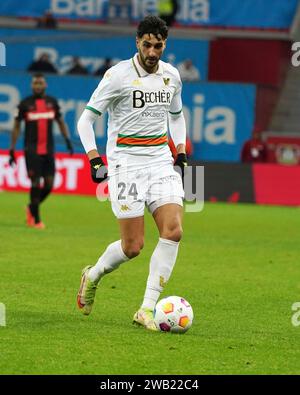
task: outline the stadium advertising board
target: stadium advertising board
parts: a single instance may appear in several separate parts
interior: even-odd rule
[[[212,161],[223,161],[238,162],[243,142],[250,137],[254,122],[255,92],[255,85],[200,83],[185,83],[183,89],[184,112],[190,137],[194,145],[194,159]],[[82,147],[77,132],[77,122],[87,102],[98,83],[99,79],[86,77],[56,76],[48,76],[48,94],[58,99],[77,151],[82,152]],[[15,110],[20,100],[30,94],[30,75],[16,74],[5,72],[0,75],[0,146],[4,148],[8,147],[8,136],[13,124]],[[106,143],[106,116],[98,119],[95,127],[98,144],[103,153]],[[58,151],[65,151],[65,145],[58,129],[55,126],[56,146]],[[19,141],[18,149],[22,147]]]
[[[67,154],[57,153],[55,162],[56,170],[54,185],[54,191],[59,193],[91,195],[95,195],[96,189],[97,186],[90,180],[90,167],[86,156],[82,154],[75,154],[71,156]],[[26,191],[30,189],[30,181],[27,175],[25,162],[25,158],[22,152],[16,152],[16,157],[17,165],[14,167],[10,167],[8,163],[9,156],[7,151],[0,150],[0,189],[15,191]],[[107,195],[108,191],[107,187],[107,183],[104,184],[102,195]]]
[[[204,165],[205,179],[205,201],[216,202],[220,201],[231,203],[251,203],[275,205],[300,206],[300,166],[294,166],[280,165],[272,163],[239,164],[213,163],[204,163],[194,163],[194,165],[198,164]]]
[[[285,205],[296,206],[300,206],[300,166],[293,166],[273,164],[260,164],[258,163],[253,165],[253,174],[256,202],[256,203],[261,204]]]
[[[300,166],[286,166],[274,164],[244,164],[189,162],[194,166],[199,165],[204,166],[205,182],[205,200],[210,202],[249,203],[279,205],[300,206]],[[90,167],[86,155],[80,154],[71,155],[63,153],[56,153],[56,172],[54,186],[54,193],[85,195],[97,195],[99,200],[108,199],[108,188],[107,183],[95,185],[90,178]],[[30,181],[27,176],[24,156],[22,152],[16,152],[17,165],[11,168],[8,163],[9,157],[8,150],[0,150],[0,190],[15,191],[28,191],[30,187]]]
[[[252,172],[252,168],[251,164],[229,163],[228,164],[222,163],[203,163],[205,175],[205,185],[204,189],[206,201],[215,202],[221,201],[222,202],[236,203],[240,202],[247,203],[254,203],[255,201]],[[200,164],[196,162],[195,166]]]
[[[220,161],[239,162],[241,149],[243,144],[250,136],[254,125],[256,88],[254,85],[209,83],[207,84],[185,84],[183,91],[183,96],[184,110],[190,137],[193,143],[194,151],[194,159],[209,161]]]
[[[71,136],[79,152],[82,152],[82,147],[77,132],[77,122],[91,94],[98,84],[98,79],[94,78],[67,77],[47,76],[48,87],[47,94],[58,99],[60,104],[63,115],[70,131]],[[0,76],[0,147],[4,148],[8,147],[8,135],[12,128],[16,108],[20,100],[31,95],[30,85],[31,81],[30,75],[22,73],[3,72]],[[99,146],[105,146],[106,140],[105,130],[106,120],[100,116],[95,128],[97,139]],[[56,147],[58,151],[65,151],[65,145],[64,141],[60,136],[60,131],[55,123],[54,131],[56,142]],[[17,148],[22,148],[22,136],[18,143]]]
[[[237,27],[269,28],[286,29],[290,26],[297,6],[297,0],[291,0],[287,1],[279,0],[268,0],[264,1],[258,0],[226,0],[226,2],[219,0],[181,0],[177,18],[178,23],[184,25],[197,25]],[[108,0],[42,0],[29,4],[15,0],[8,0],[0,3],[0,15],[37,17],[42,15],[44,11],[49,9],[57,18],[64,19],[77,19],[99,21],[105,21],[109,13],[117,16],[121,11],[117,8],[109,11]],[[137,21],[150,13],[157,14],[156,4],[156,0],[132,0],[126,16],[133,21]]]

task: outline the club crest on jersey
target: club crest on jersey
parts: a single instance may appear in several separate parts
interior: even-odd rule
[[[163,78],[164,84],[167,86],[169,86],[170,80],[170,78]]]

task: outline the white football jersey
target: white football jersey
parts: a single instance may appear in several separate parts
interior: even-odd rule
[[[110,175],[114,173],[113,167],[123,158],[131,165],[143,167],[156,163],[172,163],[172,158],[168,143],[168,113],[180,113],[182,109],[181,91],[182,85],[179,73],[171,64],[160,61],[157,72],[149,74],[139,65],[137,54],[131,59],[123,61],[112,67],[107,71],[94,92],[86,108],[100,115],[107,110],[109,115],[108,122],[108,138],[106,150]]]

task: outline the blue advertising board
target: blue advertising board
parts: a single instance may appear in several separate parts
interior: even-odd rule
[[[256,89],[255,85],[245,84],[215,83],[185,83],[183,90],[183,96],[184,110],[188,131],[193,144],[194,152],[193,159],[208,161],[220,161],[239,162],[243,143],[250,138],[255,120],[255,109]]]
[[[194,159],[213,161],[228,161],[235,162],[239,161],[241,148],[244,141],[250,137],[253,127],[256,89],[254,85],[209,83],[185,83],[183,89],[184,110],[189,134],[194,146]],[[77,152],[83,152],[76,128],[78,119],[91,95],[99,82],[97,78],[90,77],[54,76],[47,76],[48,88],[47,93],[55,97],[59,100],[64,116],[69,128]],[[23,73],[0,72],[0,147],[4,149],[9,146],[9,133],[12,127],[15,110],[20,100],[30,94],[30,76]],[[107,120],[106,116],[99,118],[95,127],[97,139],[101,152],[104,152],[106,141],[106,126]],[[64,143],[57,128],[55,128],[57,150],[64,151],[65,147]],[[18,147],[22,147],[21,140]]]
[[[90,77],[70,76],[49,76],[47,78],[47,86],[48,84],[47,94],[54,97],[59,100],[62,112],[69,129],[72,139],[75,143],[76,152],[83,152],[77,131],[77,122],[90,96],[99,83],[99,79]],[[8,148],[8,135],[11,130],[14,118],[15,110],[20,100],[27,96],[31,95],[31,76],[26,73],[14,73],[1,70],[0,75],[0,148]],[[106,141],[106,118],[100,116],[95,129],[99,146],[103,147],[101,152],[104,152]],[[61,135],[56,124],[54,129],[57,150],[64,152],[65,148],[64,140],[59,136]],[[21,141],[19,141],[18,148],[22,147]]]
[[[180,7],[177,16],[178,23],[185,25],[198,25],[234,27],[242,27],[286,29],[291,25],[297,6],[298,0],[216,0],[179,0]],[[42,15],[47,10],[51,10],[55,17],[63,19],[78,19],[98,21],[105,21],[108,16],[108,0],[43,0],[27,2],[21,2],[18,0],[5,0],[0,3],[0,15],[37,17]],[[148,14],[157,14],[156,4],[156,0],[132,0],[131,5],[128,10],[128,16],[133,21],[138,21]],[[117,15],[118,10],[114,11]]]

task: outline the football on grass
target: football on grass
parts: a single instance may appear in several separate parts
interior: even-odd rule
[[[183,333],[187,331],[191,326],[193,321],[193,310],[191,306],[187,300],[182,297],[178,296],[170,296],[160,300],[157,304],[154,311],[154,320],[157,327],[160,331],[178,333]]]

